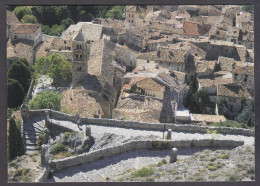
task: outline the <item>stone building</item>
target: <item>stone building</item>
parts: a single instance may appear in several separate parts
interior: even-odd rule
[[[6,12],[6,25],[7,23],[6,28],[6,40],[10,39],[9,38],[10,31],[14,29],[12,28],[17,24],[21,24],[21,23],[18,19],[14,13],[8,10]]]
[[[73,58],[72,65],[72,87],[75,88],[78,84],[79,82],[83,80],[86,75],[87,71],[87,70],[88,50],[86,42],[86,39],[82,32],[82,30],[81,30],[73,37],[72,42],[72,54]]]
[[[240,83],[244,86],[252,90],[254,90],[254,66],[250,65],[251,66],[247,65],[241,66],[236,65],[232,70],[232,73],[234,81],[236,81]],[[252,92],[254,91],[249,91]]]
[[[125,21],[128,23],[132,24],[136,24],[137,19],[143,19],[147,14],[152,12],[159,9],[158,8],[157,6],[142,5],[144,6],[136,6],[130,5],[132,6],[126,6],[125,8],[126,12],[126,16]]]
[[[22,58],[26,58],[26,59],[31,67],[33,65],[34,57],[34,49],[33,44],[31,41],[25,40],[20,40],[20,42],[18,43],[14,43],[14,46],[9,40],[7,47],[7,68],[9,68],[13,62],[17,60],[18,59]]]
[[[160,122],[174,122],[174,114],[179,105],[183,104],[182,102],[186,93],[185,84],[179,84],[178,80],[174,77],[169,74],[163,73],[133,72],[135,73],[129,73],[124,76],[124,82],[118,102],[117,107],[113,111],[113,118],[124,119],[128,116],[136,116],[137,120],[141,121]],[[151,115],[147,115],[149,112]]]
[[[228,115],[232,117],[233,115],[234,117],[235,113],[239,112],[241,108],[243,99],[245,100],[245,104],[251,104],[253,101],[253,99],[247,89],[243,86],[239,84],[228,84],[224,85],[218,85],[217,88],[217,102],[222,99],[224,99],[227,101],[228,109]]]
[[[90,56],[88,63],[88,68],[87,72],[89,77],[89,81],[85,83],[85,87],[90,87],[90,84],[93,84],[90,89],[96,90],[94,91],[98,93],[98,96],[102,105],[101,105],[103,109],[105,117],[111,117],[111,113],[112,109],[116,106],[117,100],[120,93],[121,88],[123,84],[123,77],[126,72],[126,65],[121,61],[116,61],[120,59],[116,56],[116,43],[114,43],[105,39],[101,39],[101,40],[94,42],[91,47]]]
[[[41,25],[39,24],[15,24],[10,31],[10,40],[13,42],[20,40],[28,40],[33,41],[33,45],[34,47],[38,45],[42,40],[41,31]]]

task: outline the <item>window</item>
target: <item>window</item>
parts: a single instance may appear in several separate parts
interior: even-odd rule
[[[81,71],[82,69],[81,65],[80,67],[77,68],[77,71]]]
[[[233,105],[230,105],[230,111],[233,111]]]
[[[14,38],[17,39],[17,36],[15,34]]]
[[[82,59],[82,54],[80,54],[80,59]]]
[[[247,82],[248,75],[245,75],[244,82]]]
[[[64,44],[66,44],[66,41],[64,41]]]
[[[132,61],[130,61],[130,65],[132,66]]]
[[[76,59],[78,59],[78,54],[76,54]]]
[[[150,63],[149,59],[148,61],[147,59],[147,63]]]
[[[238,32],[234,31],[233,33],[236,34]]]

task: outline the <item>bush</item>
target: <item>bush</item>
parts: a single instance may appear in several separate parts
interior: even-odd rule
[[[217,104],[218,108],[218,113],[221,115],[225,115],[226,116],[228,111],[228,107],[226,99],[222,98],[222,100],[221,98]]]
[[[25,94],[28,90],[30,85],[31,75],[31,71],[27,65],[26,66],[26,62],[28,61],[24,62],[24,59],[20,60],[18,60],[13,63],[10,67],[8,71],[8,78],[14,79],[18,81],[22,86],[24,90]]]
[[[26,15],[32,15],[32,11],[31,8],[29,8],[25,6],[18,6],[13,10],[15,11],[13,11],[17,18],[20,20]]]
[[[19,125],[18,126],[13,118],[9,120],[8,141],[8,157],[9,161],[13,160],[14,159],[18,156],[20,156],[24,154],[24,145]]]
[[[46,75],[50,76],[53,80],[53,84],[58,86],[67,81],[71,80],[72,74],[72,64],[62,57],[55,53],[47,57],[42,57],[36,60],[36,62],[33,66],[33,68],[36,74]]]
[[[117,19],[121,19],[121,20],[125,18],[124,13],[124,6],[114,6],[109,10],[107,11],[106,16],[108,18]]]
[[[62,152],[66,152],[67,150],[67,146],[61,143],[59,143],[55,146],[54,146],[52,150],[54,154],[55,155]]]
[[[52,91],[44,91],[34,97],[29,103],[29,108],[32,109],[51,109],[59,111],[61,106],[62,95],[58,93],[56,93]]]
[[[42,133],[38,135],[37,140],[37,146],[40,150],[41,146],[41,145],[46,144],[47,144],[49,139],[50,139],[50,135],[47,133]]]
[[[24,90],[22,86],[17,80],[8,78],[7,86],[8,88],[8,107],[13,109],[21,105],[23,102],[25,95]],[[14,110],[10,110],[11,113]]]
[[[143,167],[143,168],[137,171],[136,171],[130,175],[133,177],[146,177],[151,176],[154,172],[155,171],[151,168],[149,168]]]
[[[227,120],[228,121],[213,123],[209,125],[219,127],[224,127],[239,128],[249,128],[246,124],[242,123],[238,123],[237,121]]]
[[[245,106],[240,114],[238,114],[238,115],[235,119],[237,122],[246,124],[250,127],[253,127],[255,123],[254,118],[255,117],[254,110],[254,105],[252,104],[250,105]]]
[[[26,14],[26,16],[25,14],[21,20],[22,23],[30,23],[34,24],[37,23],[37,20],[35,16]]]

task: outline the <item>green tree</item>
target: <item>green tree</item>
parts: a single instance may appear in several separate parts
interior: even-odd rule
[[[61,26],[62,24],[65,29],[67,28],[72,24],[74,24],[73,20],[70,18],[66,18],[68,19],[65,19],[61,21]]]
[[[8,139],[8,157],[9,161],[14,159],[15,157],[20,156],[24,154],[24,145],[23,140],[21,134],[19,124],[18,126],[13,118],[12,117],[9,121]]]
[[[51,91],[44,91],[34,97],[29,103],[29,108],[32,109],[51,109],[59,111],[61,107],[61,105],[62,95],[58,93]]]
[[[195,98],[198,105],[200,111],[204,114],[206,113],[206,107],[209,106],[210,102],[210,97],[209,99],[208,91],[206,90],[202,90],[204,89],[200,90],[197,92],[196,93],[196,98]]]
[[[254,118],[255,117],[254,110],[254,105],[252,104],[245,106],[240,114],[238,114],[238,115],[235,119],[236,121],[240,123],[244,123],[248,125],[250,127],[254,126],[255,123]]]
[[[27,65],[25,63],[23,58],[22,60],[18,60],[13,63],[10,67],[8,71],[8,78],[14,79],[18,81],[22,86],[24,90],[24,92],[27,92],[29,88],[30,84],[31,75],[31,71]]]
[[[72,66],[72,64],[68,61],[62,57],[55,53],[47,57],[42,57],[36,60],[35,65],[34,63],[33,68],[36,74],[46,75],[50,76],[53,80],[53,84],[58,86],[67,81],[71,80]]]
[[[21,105],[23,102],[25,95],[24,90],[21,84],[16,80],[8,78],[7,86],[8,88],[8,107],[10,108],[14,108]]]
[[[125,18],[124,13],[124,6],[114,6],[109,10],[107,11],[106,16],[108,18],[121,19],[121,20]]]
[[[250,13],[254,13],[254,6],[252,5],[243,5],[241,8],[242,10]]]
[[[28,15],[26,14],[31,15],[32,15],[32,11],[31,8],[29,8],[25,6],[18,6],[14,9],[13,13],[14,12],[16,16],[20,21],[24,16],[24,15]]]
[[[228,111],[228,105],[226,99],[223,98],[219,100],[217,104],[218,108],[218,112],[221,116],[222,115],[226,116]]]
[[[26,14],[26,16],[25,14],[21,20],[22,23],[30,23],[34,24],[38,22],[37,21],[36,17],[32,15]]]

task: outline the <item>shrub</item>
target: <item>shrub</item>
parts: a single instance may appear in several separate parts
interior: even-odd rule
[[[237,122],[246,124],[251,127],[254,126],[255,122],[254,121],[254,105],[253,104],[245,106],[240,114],[239,113],[235,119]]]
[[[21,20],[22,23],[30,23],[34,24],[37,23],[37,20],[35,16],[26,14],[26,16],[25,14]]]
[[[58,93],[56,93],[52,91],[44,91],[37,95],[29,102],[29,108],[32,109],[51,109],[59,111],[61,106],[61,103],[62,95]]]
[[[13,160],[15,157],[20,156],[24,154],[24,146],[19,125],[16,124],[14,119],[12,117],[9,122],[9,129],[8,134],[9,132],[8,139],[8,157],[9,161]]]
[[[24,89],[20,83],[17,80],[8,78],[7,86],[8,88],[8,107],[10,108],[14,108],[20,106],[23,102],[25,96]]]
[[[54,154],[58,154],[58,153],[67,151],[67,146],[61,143],[58,143],[58,144],[54,146],[52,150]]]
[[[24,90],[25,94],[28,90],[30,85],[31,76],[31,72],[30,68],[26,65],[26,62],[29,63],[26,61],[25,63],[24,59],[22,59],[14,62],[10,67],[8,71],[8,78],[14,79],[18,81],[22,86]]]
[[[18,6],[13,10],[15,11],[13,11],[17,18],[20,20],[25,16],[23,15],[32,15],[32,11],[31,8],[29,8],[25,6]]]
[[[153,175],[154,171],[152,168],[148,168],[144,167],[143,168],[139,170],[134,172],[134,173],[131,174],[132,177],[147,177]]]
[[[60,152],[56,154],[51,158],[54,159],[60,159],[72,156],[74,155],[70,152]]]
[[[217,158],[225,159],[229,159],[229,154],[225,154],[227,153],[220,155],[217,156]]]
[[[49,139],[50,139],[50,137],[49,133],[43,133],[39,134],[39,136],[37,138],[37,147],[39,148],[42,146],[40,145],[47,144]]]
[[[165,164],[167,164],[167,162],[164,158],[162,161],[158,162],[157,166],[159,167]]]
[[[238,121],[226,120],[228,121],[214,123],[210,124],[211,126],[224,127],[239,128],[249,128],[246,124],[237,122]]]
[[[241,181],[241,177],[238,177],[240,176],[236,174],[232,174],[228,176],[228,181]]]

